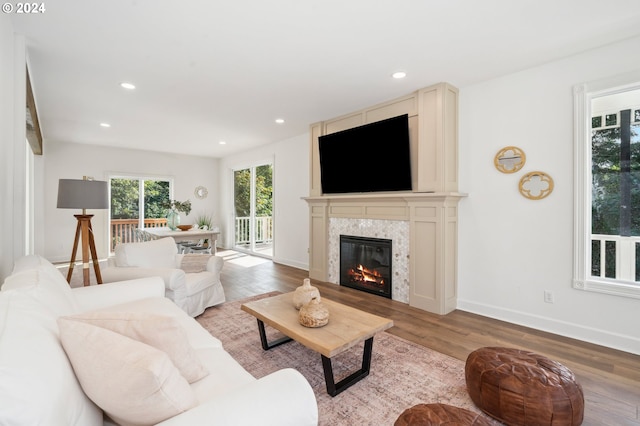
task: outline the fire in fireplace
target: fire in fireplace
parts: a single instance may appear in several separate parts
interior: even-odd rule
[[[391,298],[392,281],[391,266],[392,262],[391,249],[391,240],[341,235],[340,240],[340,281],[341,285],[386,297]]]

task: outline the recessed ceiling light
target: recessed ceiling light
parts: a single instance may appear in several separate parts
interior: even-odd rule
[[[284,120],[285,119],[279,118],[274,121],[278,124],[282,124],[286,121]]]
[[[100,123],[100,126],[106,128],[112,127],[111,126],[111,125],[107,123]]]
[[[135,89],[136,86],[132,84],[127,82],[124,82],[120,84],[121,86],[122,87],[126,89],[131,90]]]
[[[226,141],[220,141],[219,144],[221,145],[225,145],[226,143]]]
[[[392,76],[395,79],[401,79],[406,77],[406,72],[402,71],[400,71],[393,73]]]

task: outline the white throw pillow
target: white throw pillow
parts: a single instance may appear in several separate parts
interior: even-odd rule
[[[210,259],[214,255],[208,254],[184,254],[180,264],[180,268],[186,273],[195,273],[202,272],[207,270],[207,265]]]
[[[145,344],[104,328],[67,318],[58,318],[60,338],[78,379],[85,393],[116,422],[124,426],[152,425],[184,412],[197,405],[197,398],[187,382],[164,352]]]
[[[194,349],[190,344],[185,330],[174,317],[139,312],[95,311],[75,315],[65,319],[83,322],[107,329],[151,346],[166,353],[176,367],[189,383],[196,382],[210,373],[198,358]]]
[[[114,252],[116,265],[120,267],[168,268],[177,268],[176,262],[177,248],[174,238],[169,237],[145,242],[137,243],[126,243],[116,245]]]

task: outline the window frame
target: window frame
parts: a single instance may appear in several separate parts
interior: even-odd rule
[[[574,85],[574,229],[573,278],[572,286],[576,289],[633,298],[640,298],[640,283],[630,282],[617,279],[594,277],[591,273],[591,185],[592,181],[591,170],[591,111],[592,100],[599,97],[640,89],[640,70],[605,79]]]
[[[124,179],[139,180],[139,195],[144,194],[143,181],[148,180],[152,180],[169,181],[169,196],[170,200],[174,200],[174,186],[175,178],[171,176],[140,174],[121,172],[107,172],[108,192],[108,196],[109,202],[108,213],[106,216],[107,226],[107,245],[109,253],[113,254],[111,242],[112,237],[111,232],[111,179]],[[142,200],[141,207],[139,211],[138,224],[139,228],[144,228],[144,222],[145,218],[144,209],[144,195],[142,195]]]

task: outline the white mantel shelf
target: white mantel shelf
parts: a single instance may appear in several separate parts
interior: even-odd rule
[[[394,200],[417,201],[423,199],[460,199],[469,196],[465,193],[453,192],[373,192],[369,193],[337,194],[327,194],[320,196],[303,197],[302,199],[308,202],[337,201],[375,201]]]

